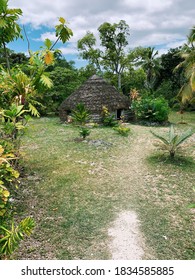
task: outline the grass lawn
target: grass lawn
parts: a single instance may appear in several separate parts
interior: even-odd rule
[[[23,162],[25,176],[21,180],[21,188],[18,192],[22,192],[22,198],[17,205],[20,216],[33,215],[37,225],[32,237],[23,243],[19,251],[15,253],[14,258],[22,259],[110,259],[110,254],[108,247],[108,228],[115,219],[118,213],[125,210],[135,210],[141,222],[141,230],[145,238],[146,245],[145,252],[145,259],[194,259],[195,238],[194,223],[194,210],[188,208],[188,204],[195,202],[194,191],[194,160],[195,156],[194,149],[194,134],[188,141],[189,146],[185,150],[184,154],[176,156],[175,161],[170,161],[163,153],[156,150],[152,143],[154,138],[150,130],[166,134],[168,127],[157,127],[153,128],[130,124],[131,132],[128,137],[123,137],[111,128],[96,127],[92,129],[87,141],[75,141],[79,136],[79,129],[71,125],[60,124],[59,118],[42,118],[32,120],[29,125],[28,131],[22,140]],[[175,113],[171,113],[170,121],[176,124],[177,130],[185,130],[191,126],[195,132],[195,113],[185,113],[186,124],[177,124],[180,117]]]

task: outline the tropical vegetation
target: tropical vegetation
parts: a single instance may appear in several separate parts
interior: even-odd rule
[[[171,125],[170,128],[168,135],[168,137],[165,137],[156,133],[152,131],[150,132],[159,140],[161,145],[160,145],[163,150],[167,150],[169,153],[171,158],[174,158],[176,152],[179,148],[182,143],[186,140],[193,135],[193,133],[191,129],[189,129],[181,134],[180,135],[175,133],[175,131],[173,125]]]
[[[6,59],[5,67],[1,66],[0,71],[0,91],[1,95],[0,100],[1,104],[0,111],[0,199],[0,259],[7,259],[16,249],[25,235],[29,236],[32,232],[35,226],[35,222],[33,218],[29,216],[16,223],[14,209],[11,202],[11,198],[14,199],[13,195],[16,188],[19,188],[20,167],[19,160],[21,158],[20,147],[20,136],[31,116],[39,117],[40,115],[36,106],[38,105],[43,106],[37,100],[37,96],[41,95],[46,88],[51,88],[53,84],[46,72],[47,67],[54,63],[54,55],[60,52],[52,49],[60,39],[64,44],[72,35],[72,31],[66,25],[65,19],[59,17],[59,23],[56,27],[56,41],[53,45],[50,40],[46,38],[43,49],[34,53],[29,50],[30,57],[28,62],[25,66],[26,70],[25,72],[18,66],[11,68],[6,44],[20,37],[21,37],[21,29],[17,22],[22,13],[21,9],[10,9],[8,6],[8,0],[1,0],[0,5],[0,47],[3,47],[3,53]]]
[[[23,12],[20,8],[10,9],[7,0],[0,0],[0,259],[12,258],[24,239],[32,234],[43,227],[43,232],[46,237],[49,232],[49,242],[57,243],[59,257],[68,259],[93,257],[95,251],[95,257],[105,258],[109,255],[102,249],[98,253],[98,246],[105,237],[104,228],[113,218],[117,209],[135,207],[140,214],[149,245],[153,244],[159,258],[169,256],[175,258],[181,256],[188,259],[194,258],[191,247],[192,237],[192,229],[189,219],[188,205],[195,205],[191,199],[193,191],[191,178],[185,173],[186,169],[191,175],[194,165],[193,158],[187,155],[185,159],[177,155],[180,145],[193,135],[195,88],[195,29],[193,25],[186,44],[178,48],[170,49],[167,54],[160,55],[154,47],[137,47],[133,49],[127,49],[131,29],[124,20],[114,23],[104,22],[98,27],[98,32],[101,48],[97,48],[97,40],[94,34],[88,31],[78,42],[79,55],[89,63],[81,69],[76,68],[73,61],[68,62],[56,47],[58,42],[66,43],[73,34],[64,17],[59,17],[55,30],[56,42],[46,39],[39,51],[31,52],[30,43],[24,30],[25,36],[28,41],[28,56],[22,53],[16,53],[6,47],[9,43],[22,37],[18,21]],[[63,126],[56,118],[47,118],[58,114],[59,105],[94,73],[100,74],[128,98],[132,116],[131,122],[136,126],[125,124],[104,106],[102,108],[101,126],[89,128],[90,113],[82,103],[77,105],[70,116],[71,122]],[[153,136],[159,140],[163,149],[169,152],[171,162],[158,155],[149,157],[142,176],[147,182],[146,187],[138,173],[143,168],[141,151],[143,147],[152,153],[145,144],[150,137],[149,129],[139,124],[158,125],[152,132]],[[47,214],[47,220],[41,221],[44,215],[40,214],[38,221],[30,214],[27,205],[32,196],[36,196],[38,207],[46,208],[42,211]],[[172,113],[177,108],[181,114],[186,113],[189,124],[185,122],[179,123],[171,119]],[[166,125],[173,121],[178,129],[183,125],[190,128],[181,134],[171,124],[167,137],[162,131],[162,125]],[[159,238],[165,230],[169,233],[169,246],[174,245],[175,252],[169,252],[169,247]],[[184,180],[177,183],[178,191],[171,169],[178,174],[182,173]],[[127,174],[128,164],[134,165],[139,167]],[[178,233],[180,227],[183,231],[181,248]],[[31,193],[25,196],[24,186],[29,192],[29,183],[31,188]],[[116,161],[123,155],[127,162]],[[183,182],[189,182],[186,192]],[[90,141],[82,141],[89,135]],[[171,220],[175,226],[170,230]],[[171,164],[172,168],[168,168],[165,164]],[[23,196],[26,200],[22,208]],[[180,208],[181,201],[186,205]],[[135,183],[137,190],[131,188]],[[140,157],[134,157],[135,151]],[[154,233],[149,232],[154,226]],[[76,141],[78,133],[81,138]],[[151,164],[157,164],[154,169]],[[167,195],[174,196],[173,200]],[[37,250],[32,247],[29,251]],[[29,177],[34,179],[31,183]],[[29,134],[25,134],[28,128]],[[34,213],[38,215],[36,208]],[[62,253],[63,244],[65,248]]]

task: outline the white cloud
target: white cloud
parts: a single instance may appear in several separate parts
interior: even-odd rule
[[[69,25],[75,35],[68,41],[75,46],[73,48],[63,49],[63,53],[76,53],[76,42],[85,35],[87,31],[90,31],[97,35],[97,29],[103,22],[107,21],[113,23],[118,22],[122,19],[125,20],[130,27],[129,47],[135,47],[141,45],[145,46],[150,45],[154,46],[161,44],[168,46],[169,43],[176,42],[179,40],[185,40],[187,34],[189,30],[194,24],[194,17],[195,11],[194,0],[162,0],[105,0],[94,1],[88,0],[73,0],[69,1],[57,0],[53,1],[43,0],[35,0],[31,1],[19,0],[10,0],[9,3],[12,7],[20,7],[23,11],[23,16],[21,20],[22,24],[31,24],[32,28],[37,28],[43,25],[50,28],[56,25],[58,17],[62,16],[70,23]],[[54,41],[54,34],[52,30],[39,36],[41,41],[42,40],[47,37]]]
[[[149,0],[123,0],[124,3],[128,8],[133,9],[145,10],[150,13],[155,12],[163,11],[171,6],[173,1],[169,0]]]
[[[68,45],[64,47],[60,47],[59,49],[62,53],[64,55],[77,55],[79,54],[77,49],[75,45],[76,44],[68,44]]]
[[[48,39],[52,41],[53,42],[55,42],[57,38],[56,37],[55,32],[44,32],[46,33],[42,33],[40,37],[41,38],[35,39],[33,40],[38,41],[42,41],[42,42],[46,40],[44,39]]]

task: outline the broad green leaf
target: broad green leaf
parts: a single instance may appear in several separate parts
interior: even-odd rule
[[[7,25],[6,21],[2,18],[0,18],[0,28],[6,28],[7,26]]]
[[[19,18],[17,17],[23,14],[23,13],[21,9],[17,8],[18,9],[7,9],[7,13],[11,15],[15,15],[16,16],[16,20]]]
[[[44,44],[47,48],[49,50],[51,48],[52,44],[51,39],[50,41],[47,37],[47,39],[45,39]]]
[[[8,5],[8,0],[0,0],[0,13],[5,13],[7,9]]]

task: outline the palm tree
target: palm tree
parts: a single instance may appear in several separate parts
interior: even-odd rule
[[[188,37],[188,43],[191,44],[192,48],[195,48],[194,44],[195,40],[195,26],[193,26]]]
[[[162,149],[168,151],[171,158],[174,158],[176,152],[181,144],[187,139],[193,135],[193,133],[191,129],[188,130],[184,132],[180,135],[175,133],[175,131],[173,125],[171,125],[170,128],[169,132],[167,137],[157,134],[152,131],[151,132],[159,141],[159,143]]]
[[[155,57],[158,55],[158,51],[155,51],[154,47],[149,47],[147,48],[142,50],[141,59],[142,60],[135,64],[140,65],[145,70],[146,74],[146,84],[151,93],[153,92],[154,83],[159,72],[160,66],[160,60]]]
[[[182,105],[195,103],[195,45],[194,47],[195,39],[195,25],[191,30],[189,35],[188,38],[188,44],[184,45],[184,47],[180,55],[183,59],[183,60],[176,68],[176,69],[182,67],[184,68],[186,78],[186,82],[182,87],[179,92],[178,97],[181,102]]]

